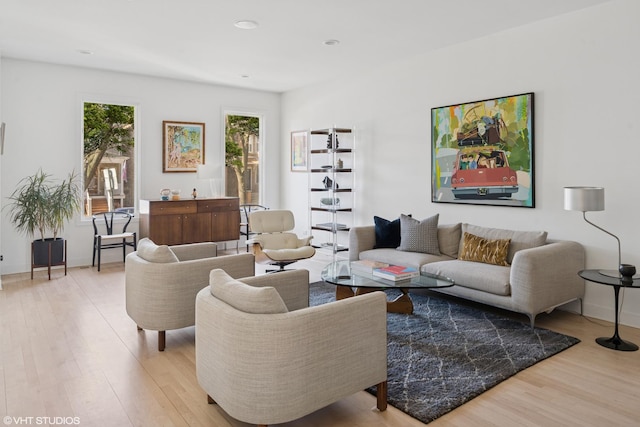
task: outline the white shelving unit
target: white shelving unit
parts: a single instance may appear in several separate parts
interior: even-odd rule
[[[354,185],[355,136],[352,129],[333,127],[310,131],[309,156],[309,210],[311,229],[311,233],[314,237],[312,242],[315,248],[328,250],[334,254],[347,250],[348,232],[353,223],[354,201]]]

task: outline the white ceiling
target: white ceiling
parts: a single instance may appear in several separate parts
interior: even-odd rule
[[[344,74],[354,74],[383,64],[598,4],[609,0],[271,0],[0,0],[0,54],[5,57],[72,65],[281,92],[312,84]],[[237,20],[256,20],[260,25],[256,30],[242,30],[233,26]],[[323,40],[336,39],[341,42],[336,46],[325,46]],[[92,55],[80,54],[80,50],[93,51]]]

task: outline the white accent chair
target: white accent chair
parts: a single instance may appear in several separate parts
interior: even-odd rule
[[[257,234],[246,243],[251,247],[257,263],[273,265],[280,267],[277,271],[283,271],[284,267],[300,260],[309,258],[315,255],[315,249],[310,244],[312,236],[301,239],[292,231],[295,227],[295,220],[292,212],[288,210],[261,210],[250,213],[249,219],[250,231]]]
[[[209,284],[209,272],[214,269],[223,269],[233,277],[246,277],[255,275],[255,260],[252,254],[229,255],[217,257],[217,245],[210,242],[173,246],[157,245],[147,238],[139,240],[137,251],[126,256],[125,265],[126,310],[131,319],[135,321],[139,331],[146,329],[158,331],[158,351],[165,351],[166,331],[195,325],[195,299],[198,292]]]
[[[377,386],[377,409],[384,411],[387,405],[387,329],[386,298],[384,293],[376,292],[308,308],[309,286],[309,272],[301,269],[234,280],[222,270],[213,270],[210,275],[210,286],[201,290],[196,298],[196,370],[198,382],[207,394],[209,403],[216,403],[229,415],[237,420],[262,426],[287,422],[297,419],[350,395],[372,386]]]

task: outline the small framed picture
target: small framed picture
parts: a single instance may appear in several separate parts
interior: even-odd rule
[[[163,121],[163,172],[197,172],[197,166],[204,163],[205,147],[205,123],[189,122]]]
[[[291,171],[298,172],[305,172],[308,170],[307,159],[307,131],[293,131],[291,134]]]

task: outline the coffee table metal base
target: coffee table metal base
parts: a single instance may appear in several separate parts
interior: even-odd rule
[[[387,301],[387,312],[391,313],[412,314],[414,307],[407,288],[397,288],[403,293],[392,301]],[[336,300],[339,300],[376,291],[384,289],[380,288],[367,288],[343,286],[338,285],[336,288]]]

